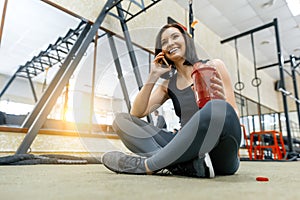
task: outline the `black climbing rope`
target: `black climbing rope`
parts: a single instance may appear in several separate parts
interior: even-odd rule
[[[47,164],[102,164],[100,158],[92,157],[81,157],[65,155],[55,154],[36,155],[32,154],[16,154],[14,155],[0,157],[0,165],[26,165]]]

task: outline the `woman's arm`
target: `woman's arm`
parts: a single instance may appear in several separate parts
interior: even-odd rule
[[[148,80],[139,92],[136,97],[133,103],[133,105],[130,114],[131,114],[137,117],[141,118],[147,115],[158,108],[161,105],[169,98],[167,92],[167,82],[169,81],[165,81],[160,85],[158,85],[156,89],[152,92],[153,89],[156,83],[151,80],[151,77],[149,77]]]
[[[160,63],[161,59],[164,57],[164,53],[160,52],[155,58],[151,67],[151,69],[150,73],[146,82],[142,88],[137,95],[133,103],[132,110],[131,108],[130,114],[140,118],[145,116],[152,112],[152,111],[156,109],[168,99],[168,91],[167,93],[168,80],[165,80],[162,84],[158,85],[156,89],[153,91],[155,85],[160,76],[165,73],[171,70],[171,66],[167,66],[163,67]]]

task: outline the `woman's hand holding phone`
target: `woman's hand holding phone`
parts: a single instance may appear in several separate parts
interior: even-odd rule
[[[169,64],[166,59],[165,60],[164,53],[162,52],[160,52],[155,58],[153,62],[154,64],[151,69],[153,73],[154,73],[160,76],[165,73],[171,70],[171,65],[169,65]]]

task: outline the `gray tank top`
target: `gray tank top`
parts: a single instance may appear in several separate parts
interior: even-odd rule
[[[169,79],[168,90],[168,94],[171,99],[173,103],[176,115],[179,117],[182,128],[188,121],[199,109],[196,103],[195,96],[193,91],[190,86],[181,90],[177,88],[176,82],[177,80],[177,73],[176,73]]]

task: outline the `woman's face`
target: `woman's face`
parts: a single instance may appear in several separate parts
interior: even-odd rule
[[[185,40],[182,34],[178,29],[174,27],[169,27],[171,28],[168,28],[162,33],[161,38],[162,51],[164,52],[166,57],[174,62],[183,61],[185,61],[185,57],[186,47]]]

